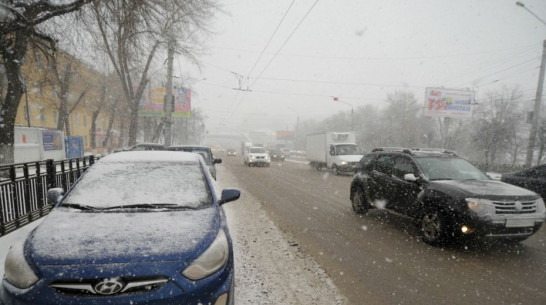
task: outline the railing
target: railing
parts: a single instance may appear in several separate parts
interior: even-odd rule
[[[53,206],[52,204],[47,202],[47,190],[51,188],[62,187],[65,191],[69,189],[85,171],[98,159],[94,156],[85,156],[87,157],[61,160],[59,161],[49,160],[34,162],[0,165],[0,237],[19,228],[48,214]]]

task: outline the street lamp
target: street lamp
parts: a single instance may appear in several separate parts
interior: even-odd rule
[[[539,73],[539,77],[536,95],[533,113],[528,145],[526,157],[526,167],[530,167],[532,164],[533,155],[534,151],[536,136],[538,128],[539,118],[541,103],[542,94],[544,79],[545,66],[546,62],[546,39],[543,42],[543,51],[540,69]],[[527,8],[523,3],[518,1],[516,5],[523,8],[535,17],[546,26],[546,22],[534,13]]]
[[[332,97],[334,102],[338,102],[343,103],[350,106],[351,108],[351,117],[350,121],[351,131],[354,131],[354,123],[353,119],[354,109],[353,105],[347,102],[339,100],[339,98],[337,97]]]

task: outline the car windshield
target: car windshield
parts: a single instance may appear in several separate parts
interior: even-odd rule
[[[191,162],[137,162],[100,162],[90,168],[64,200],[63,204],[79,205],[94,208],[108,208],[120,206],[141,204],[174,205],[191,208],[205,207],[211,204],[211,196],[199,163]]]
[[[471,164],[464,159],[456,158],[432,157],[421,157],[416,159],[419,166],[428,180],[490,180],[487,176]]]
[[[357,155],[361,154],[359,149],[357,146],[353,145],[337,145],[337,154],[340,155]]]
[[[267,153],[266,149],[264,148],[251,148],[250,151],[250,153]]]

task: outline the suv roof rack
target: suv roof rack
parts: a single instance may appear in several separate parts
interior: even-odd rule
[[[397,152],[401,152],[409,154],[412,154],[411,150],[407,148],[399,147],[377,147],[372,150],[372,152],[384,151]]]
[[[426,152],[437,153],[441,153],[450,154],[456,156],[457,156],[456,152],[452,150],[450,150],[443,148],[413,148],[410,150],[415,151]]]
[[[413,152],[438,153],[445,154],[449,154],[454,156],[458,156],[455,152],[455,151],[442,148],[414,148],[408,149],[410,148],[396,147],[377,147],[372,150],[372,152],[377,152],[381,151],[390,152],[401,152],[413,155]]]

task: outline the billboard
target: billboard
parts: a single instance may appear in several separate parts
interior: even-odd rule
[[[466,119],[472,117],[472,109],[475,98],[475,93],[474,91],[439,88],[427,88],[425,96],[425,105],[424,116],[429,117],[445,117]]]
[[[42,129],[42,141],[43,149],[44,151],[59,150],[63,150],[63,140],[64,136],[62,132],[55,130],[48,130],[44,129],[43,131]]]
[[[164,103],[164,99],[167,91],[165,87],[160,87],[158,88],[146,89],[139,106],[139,116],[154,117],[165,117]],[[184,117],[188,118],[191,117],[191,89],[180,87],[173,89],[174,105],[174,110],[172,113],[172,117]]]

